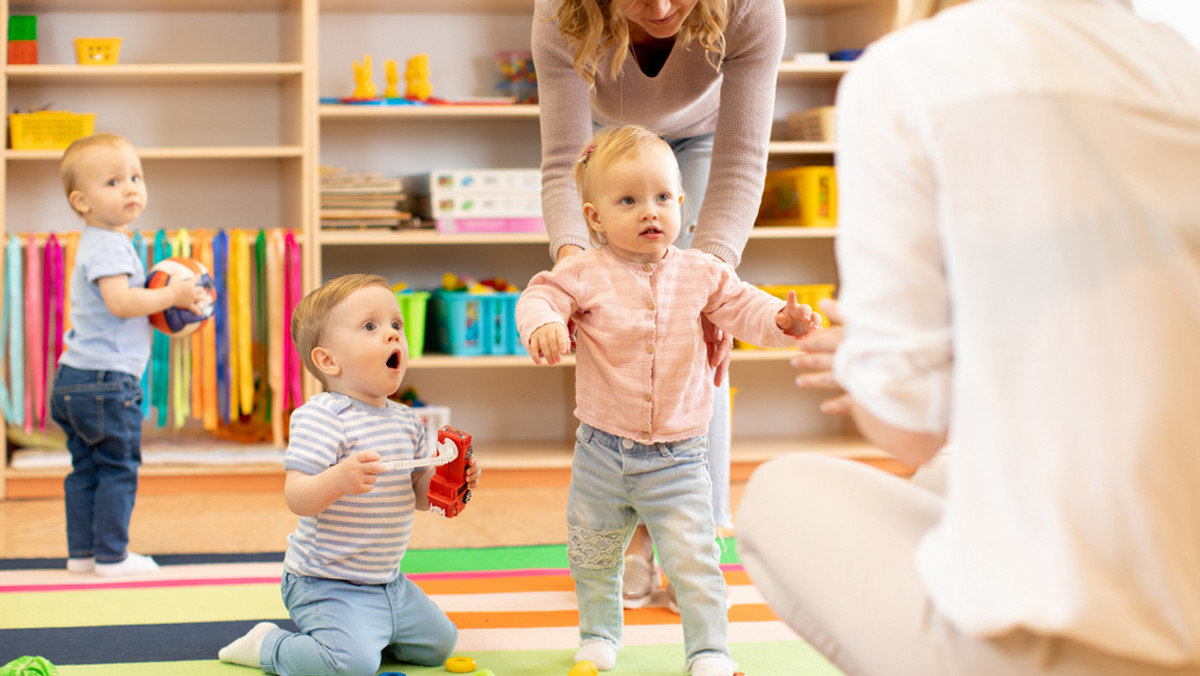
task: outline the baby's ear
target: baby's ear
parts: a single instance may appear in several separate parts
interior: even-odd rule
[[[86,214],[90,210],[87,204],[86,196],[80,190],[73,190],[68,196],[69,203],[70,203],[74,210],[81,214]]]
[[[316,368],[327,377],[335,377],[340,375],[341,369],[331,351],[319,346],[313,349],[310,355],[313,363]]]

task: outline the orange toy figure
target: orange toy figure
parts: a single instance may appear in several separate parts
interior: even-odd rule
[[[399,98],[398,82],[399,78],[397,63],[394,59],[388,59],[384,61],[385,69],[385,73],[386,87],[383,96],[386,98]]]
[[[429,58],[427,53],[419,53],[407,61],[405,77],[407,85],[406,94],[407,98],[425,101],[429,100],[432,95],[432,86],[430,82]]]
[[[377,89],[372,80],[372,73],[371,58],[369,54],[365,54],[362,63],[355,61],[353,65],[354,71],[355,89],[351,98],[358,99],[369,99],[376,98],[377,94]]]

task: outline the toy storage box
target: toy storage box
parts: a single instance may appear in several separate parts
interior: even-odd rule
[[[9,114],[11,149],[65,149],[75,140],[93,134],[96,114],[80,114],[64,111],[41,111],[32,113],[17,113]]]
[[[810,142],[836,142],[836,115],[834,106],[821,106],[792,113],[787,116],[788,135],[792,140]]]
[[[433,320],[429,335],[437,350],[456,356],[504,355],[525,353],[516,329],[515,306],[519,292],[499,292],[484,294],[477,294],[460,291],[439,290],[433,292]]]
[[[417,358],[423,356],[426,332],[427,302],[430,296],[430,292],[420,291],[400,291],[395,294],[400,306],[401,312],[404,322],[404,331],[409,350],[409,358]]]
[[[756,225],[768,226],[834,227],[836,223],[837,194],[835,169],[831,166],[807,166],[768,172],[765,179],[763,196]]]

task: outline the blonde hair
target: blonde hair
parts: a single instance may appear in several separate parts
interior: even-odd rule
[[[125,148],[133,150],[132,144],[122,136],[110,133],[98,133],[75,140],[64,152],[60,167],[60,174],[66,196],[70,199],[70,195],[76,188],[76,179],[85,157],[89,155],[89,151],[102,147],[118,149]]]
[[[293,312],[290,330],[294,345],[306,369],[319,380],[324,388],[329,388],[323,375],[313,362],[311,354],[314,349],[320,346],[323,328],[328,322],[333,309],[357,290],[372,286],[380,286],[390,291],[391,287],[385,279],[379,275],[355,273],[335,278],[326,282],[303,298]]]
[[[898,27],[903,27],[924,19],[931,18],[941,11],[962,4],[970,0],[908,0],[902,3],[897,13]],[[903,4],[908,4],[908,12],[903,11]]]
[[[621,160],[640,157],[652,149],[658,148],[674,156],[672,149],[666,141],[647,128],[637,125],[628,124],[616,127],[605,128],[596,133],[591,141],[581,152],[574,167],[574,177],[581,202],[588,202],[597,182],[609,166]],[[603,246],[606,241],[594,230],[588,222],[589,238],[594,246]],[[682,177],[677,168],[676,180],[682,187]]]
[[[573,47],[574,70],[594,91],[596,77],[601,71],[602,52],[609,52],[609,77],[615,79],[621,70],[629,52],[630,41],[627,21],[619,11],[614,11],[614,5],[620,6],[637,0],[562,0],[556,15],[559,31]],[[708,61],[718,73],[725,56],[726,45],[724,33],[728,20],[728,0],[697,0],[696,4],[685,20],[677,36],[677,46],[686,46],[695,41],[705,50]]]

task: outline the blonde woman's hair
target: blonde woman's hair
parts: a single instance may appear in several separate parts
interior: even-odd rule
[[[970,0],[904,0],[898,8],[898,27],[903,27],[921,20],[931,18],[941,11],[957,5],[963,4]],[[907,12],[904,7],[907,3]]]
[[[574,69],[594,91],[596,77],[600,70],[605,51],[610,54],[608,68],[609,77],[615,79],[621,70],[629,51],[630,41],[627,20],[617,9],[623,5],[637,0],[562,0],[556,15],[559,30],[573,48]],[[677,46],[686,46],[695,41],[705,50],[708,61],[718,73],[725,56],[726,45],[724,33],[728,20],[728,0],[697,0],[696,5],[685,20],[677,36]]]
[[[581,202],[590,202],[596,183],[608,167],[621,160],[640,157],[652,149],[658,148],[674,156],[670,145],[658,135],[646,128],[638,125],[621,125],[623,126],[605,128],[596,133],[592,140],[581,152],[574,167],[574,177]],[[592,244],[598,247],[606,244],[605,240],[594,230],[588,222],[589,238]],[[682,191],[682,177],[677,168],[676,181]]]
[[[290,330],[294,345],[306,369],[321,382],[323,388],[328,389],[324,376],[312,360],[312,351],[321,345],[322,332],[334,308],[357,290],[372,286],[380,286],[390,291],[391,287],[385,279],[379,275],[355,273],[334,278],[306,295],[297,306],[293,313]]]
[[[77,189],[76,181],[83,158],[87,156],[91,150],[102,147],[115,149],[124,148],[133,149],[132,144],[120,135],[109,133],[97,133],[79,139],[70,144],[64,152],[60,167],[60,174],[65,193],[69,200],[72,192]]]

